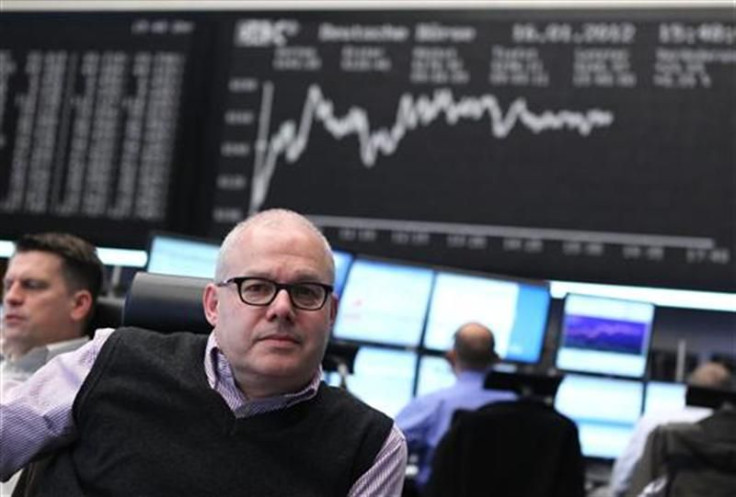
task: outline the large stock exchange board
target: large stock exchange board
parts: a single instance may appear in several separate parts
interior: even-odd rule
[[[736,26],[732,9],[681,9],[332,11],[13,14],[0,19],[0,236],[11,236],[30,226],[72,226],[96,240],[139,246],[149,228],[163,228],[219,237],[247,214],[269,207],[288,207],[310,215],[337,247],[358,252],[530,277],[736,291],[733,256],[736,247]]]

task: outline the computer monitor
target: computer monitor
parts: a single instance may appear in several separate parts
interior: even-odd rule
[[[496,351],[503,360],[533,363],[539,361],[545,336],[550,299],[548,287],[543,283],[531,283],[511,280],[497,279],[485,276],[446,271],[439,271],[436,276],[425,333],[424,346],[431,349],[446,350],[452,347],[454,333],[463,324],[470,321],[476,321],[489,327],[494,333]]]
[[[569,417],[577,424],[582,452],[587,457],[605,459],[614,459],[620,455],[626,446],[641,412],[643,393],[643,385],[640,381],[568,374],[563,379],[556,396],[554,405],[559,412]]]
[[[156,232],[151,235],[149,242],[147,272],[170,275],[214,278],[215,269],[218,252],[221,244],[216,241],[170,233]],[[344,285],[353,257],[352,253],[333,249],[333,256],[335,263],[335,293],[339,295]]]
[[[394,418],[402,408],[411,400],[414,380],[416,361],[416,354],[410,351],[368,346],[361,346],[356,357],[354,367],[354,373],[347,378],[347,388],[354,395],[373,407]]]
[[[352,265],[343,292],[333,332],[334,338],[400,345],[417,346],[422,332],[432,285],[433,273],[431,269],[410,265],[357,257]]]
[[[646,386],[644,404],[644,415],[650,415],[662,412],[666,413],[679,411],[686,407],[686,397],[687,385],[680,383],[675,383],[655,381],[649,381]]]
[[[563,314],[561,334],[556,361],[557,368],[568,371],[588,372],[631,377],[642,377],[645,371],[648,354],[655,311],[655,306],[649,303],[583,295],[568,295],[565,300]]]
[[[448,361],[444,357],[427,355],[423,355],[420,359],[418,372],[416,396],[421,396],[451,386],[455,383],[456,378]]]
[[[147,272],[170,275],[196,277],[214,279],[216,262],[220,245],[219,242],[169,233],[153,233],[149,239],[148,260],[146,268]]]
[[[333,250],[333,257],[335,265],[335,272],[334,293],[339,296],[341,295],[351,265],[354,257],[351,253],[339,250]]]

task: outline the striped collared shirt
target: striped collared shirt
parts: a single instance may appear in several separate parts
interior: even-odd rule
[[[0,404],[0,480],[7,478],[26,464],[37,453],[51,447],[58,447],[72,442],[77,437],[72,414],[73,402],[103,345],[114,329],[97,330],[93,340],[75,351],[57,356],[26,381],[3,393]],[[308,385],[298,392],[261,399],[249,399],[239,390],[232,374],[232,370],[212,333],[208,339],[204,360],[204,367],[210,386],[220,394],[237,417],[245,417],[286,408],[314,397],[321,381],[321,371],[317,371]],[[395,424],[370,469],[358,479],[349,492],[348,497],[368,496],[397,497],[401,495],[407,455],[406,441]]]

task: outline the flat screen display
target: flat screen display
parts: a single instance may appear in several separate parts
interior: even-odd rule
[[[424,323],[432,287],[433,273],[430,269],[408,265],[356,258],[351,267],[343,292],[334,328],[334,336],[339,339],[343,339],[412,346],[418,345]]]
[[[455,382],[456,378],[448,361],[443,357],[424,355],[420,359],[417,381],[417,388],[416,395],[420,396],[445,388],[452,386]]]
[[[335,274],[334,293],[339,296],[341,295],[350,267],[354,257],[350,253],[338,250],[333,250],[333,255],[335,266]]]
[[[354,374],[349,376],[347,380],[347,387],[350,392],[368,404],[393,418],[412,398],[416,361],[416,354],[409,351],[365,346],[361,346],[356,357],[354,367]]]
[[[643,385],[640,381],[567,374],[561,383],[555,399],[555,409],[572,419],[578,427],[582,452],[587,457],[613,459],[619,456],[626,446],[641,413],[643,394]]]
[[[208,241],[171,234],[153,234],[149,244],[147,271],[153,273],[214,279],[216,262],[220,244],[214,241]]]
[[[545,335],[550,299],[548,288],[542,284],[537,285],[445,271],[439,271],[436,276],[425,333],[424,346],[431,349],[446,350],[452,347],[454,334],[461,325],[470,321],[476,321],[489,327],[494,333],[497,353],[505,360],[532,363],[539,361]]]
[[[565,298],[560,343],[557,354],[556,365],[561,370],[588,372],[635,377],[642,377],[645,370],[656,306],[650,303],[622,300],[597,296],[569,295]]]
[[[651,381],[646,384],[646,391],[644,403],[644,414],[649,415],[661,412],[667,413],[681,411],[686,405],[686,397],[687,385],[680,383],[675,383]]]

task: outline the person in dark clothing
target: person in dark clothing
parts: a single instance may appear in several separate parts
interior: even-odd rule
[[[54,451],[41,477],[31,483],[33,495],[214,495],[221,496],[260,495],[341,496],[400,495],[406,463],[406,446],[403,436],[389,418],[342,391],[321,383],[320,365],[337,309],[337,298],[333,295],[334,263],[328,242],[307,219],[291,211],[277,209],[261,212],[235,227],[223,242],[217,262],[215,281],[207,285],[203,296],[204,314],[214,329],[208,337],[184,333],[166,335],[133,328],[97,332],[94,340],[74,353],[59,356],[0,402],[0,479],[22,466],[36,455]]]
[[[736,495],[736,406],[728,404],[715,411],[712,415],[694,423],[671,423],[658,426],[648,436],[643,454],[635,466],[627,497],[650,496],[687,497],[731,497]]]
[[[539,400],[523,398],[517,401],[495,402],[474,411],[461,411],[456,414],[452,427],[441,441],[433,459],[430,479],[422,495],[426,497],[486,497],[503,496],[526,497],[585,497],[584,480],[585,466],[579,443],[577,427],[574,422]]]

